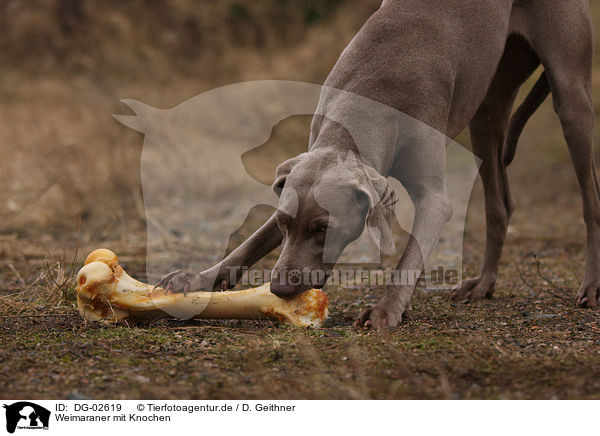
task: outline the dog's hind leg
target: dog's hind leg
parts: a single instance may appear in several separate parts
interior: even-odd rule
[[[510,192],[503,153],[512,108],[520,87],[539,65],[539,60],[528,44],[518,36],[510,36],[504,54],[484,101],[469,125],[473,151],[482,161],[480,173],[484,188],[486,221],[486,241],[484,257],[480,275],[476,278],[464,281],[451,295],[455,299],[468,300],[474,298],[492,297],[496,281],[499,262],[506,234],[508,223],[514,207]]]
[[[542,9],[535,14],[536,25],[532,42],[546,70],[553,96],[554,108],[559,117],[580,188],[583,205],[583,213],[587,232],[586,265],[584,279],[576,297],[577,304],[581,306],[598,307],[600,299],[600,191],[595,169],[593,140],[594,112],[591,81],[593,43],[591,17],[588,2],[583,0],[574,2],[553,2],[552,8]],[[558,17],[562,20],[558,26],[550,24]]]

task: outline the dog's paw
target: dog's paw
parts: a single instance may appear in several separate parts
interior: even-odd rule
[[[586,281],[580,287],[576,297],[576,302],[577,306],[582,307],[595,308],[600,306],[600,283],[595,283]]]
[[[481,276],[476,278],[463,281],[457,288],[452,291],[450,298],[454,300],[460,300],[464,302],[467,302],[474,299],[491,298],[493,295],[495,288],[495,280],[493,280],[484,276]]]
[[[404,310],[396,304],[395,305],[385,304],[383,301],[361,312],[356,319],[354,324],[355,328],[361,328],[374,329],[381,332],[398,327],[402,320]]]
[[[179,293],[184,293],[203,290],[212,290],[212,283],[208,283],[207,278],[202,273],[196,274],[189,273],[181,270],[176,270],[162,277],[162,278],[155,286],[155,288],[163,288],[166,292]]]

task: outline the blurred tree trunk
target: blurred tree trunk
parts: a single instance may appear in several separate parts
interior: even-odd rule
[[[62,31],[66,34],[71,34],[78,30],[83,22],[84,16],[82,0],[57,0],[56,11],[59,24]]]
[[[9,37],[10,31],[9,26],[10,22],[8,18],[8,12],[10,5],[10,1],[4,1],[6,2],[1,2],[0,7],[0,36],[2,39],[4,44],[1,45],[6,44]]]

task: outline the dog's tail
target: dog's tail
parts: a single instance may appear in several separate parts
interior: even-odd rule
[[[550,92],[550,86],[544,71],[524,101],[511,118],[503,155],[504,166],[508,167],[514,158],[519,138],[528,120],[535,112],[544,101]]]

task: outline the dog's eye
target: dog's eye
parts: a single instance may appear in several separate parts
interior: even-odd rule
[[[325,233],[327,230],[328,229],[328,225],[324,223],[322,224],[318,224],[315,228],[315,232],[320,233]]]

